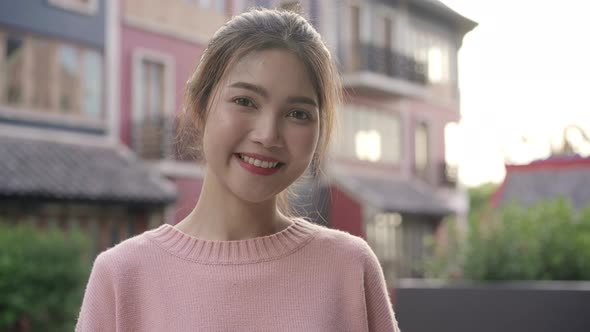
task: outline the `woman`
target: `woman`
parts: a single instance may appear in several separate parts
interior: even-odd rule
[[[199,147],[207,165],[202,191],[195,209],[176,226],[166,224],[123,242],[99,255],[95,261],[87,287],[76,331],[398,331],[378,260],[364,240],[341,231],[333,230],[290,216],[285,204],[285,192],[310,166],[317,170],[327,149],[340,90],[337,70],[320,36],[306,20],[295,13],[270,10],[253,10],[234,18],[216,32],[187,85],[185,108],[185,142]],[[197,137],[197,142],[187,142],[187,137]]]

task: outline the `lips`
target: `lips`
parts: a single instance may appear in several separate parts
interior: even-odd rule
[[[281,168],[285,164],[278,160],[273,158],[260,155],[256,154],[244,153],[237,153],[233,155],[238,159],[241,166],[252,173],[260,175],[269,175],[273,174]]]

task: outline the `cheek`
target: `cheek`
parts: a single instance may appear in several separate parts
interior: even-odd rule
[[[310,159],[313,155],[315,151],[318,142],[319,134],[319,128],[316,126],[312,126],[299,130],[294,130],[288,133],[288,140],[291,146],[291,150],[299,156],[297,157],[306,157]]]
[[[214,144],[221,143],[231,139],[232,135],[228,135],[228,133],[238,133],[240,123],[235,117],[231,117],[227,110],[220,109],[212,110],[212,111],[208,118],[207,122],[205,126],[205,140],[208,140],[214,143]],[[220,142],[216,141],[221,140]]]

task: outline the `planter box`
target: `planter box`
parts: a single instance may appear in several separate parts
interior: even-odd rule
[[[491,283],[448,282],[429,280],[403,279],[397,282],[395,289],[395,310],[402,332],[409,332],[498,332],[554,332],[558,331],[571,332],[590,332],[590,282],[548,281],[500,282]]]

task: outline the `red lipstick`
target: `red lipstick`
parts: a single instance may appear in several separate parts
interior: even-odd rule
[[[259,175],[269,176],[277,172],[281,168],[283,164],[279,162],[277,166],[270,168],[264,168],[253,165],[240,158],[240,154],[233,155],[236,157],[239,163],[243,168],[252,173]],[[242,154],[242,155],[264,161],[273,162],[278,162],[278,160],[274,159],[253,154]]]

